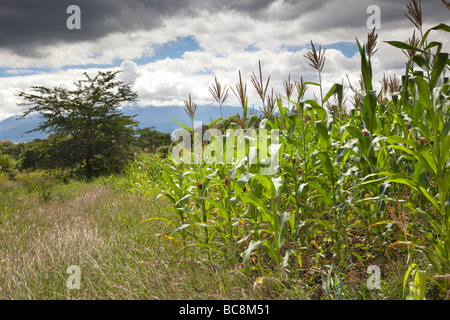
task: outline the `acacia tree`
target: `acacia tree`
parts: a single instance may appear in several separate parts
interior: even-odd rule
[[[137,93],[131,90],[131,85],[114,79],[120,71],[100,72],[93,78],[84,72],[85,79],[75,83],[75,89],[70,90],[62,86],[50,88],[39,86],[35,86],[18,94],[24,100],[18,104],[31,107],[22,114],[20,118],[37,113],[43,119],[38,127],[31,131],[42,131],[52,134],[52,139],[42,145],[44,149],[40,154],[45,154],[45,160],[41,165],[47,168],[59,168],[82,169],[88,179],[113,170],[119,170],[132,157],[136,139],[136,129],[138,122],[132,119],[136,116],[125,116],[119,109],[123,102],[137,101],[138,97]]]

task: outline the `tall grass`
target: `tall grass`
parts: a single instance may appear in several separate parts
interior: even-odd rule
[[[303,290],[296,291],[291,288],[301,286],[283,279],[268,278],[256,285],[253,279],[249,279],[234,270],[235,265],[228,265],[206,259],[200,250],[190,250],[185,257],[179,257],[179,246],[168,237],[153,235],[169,233],[172,229],[170,224],[163,220],[153,220],[151,224],[141,222],[148,218],[157,216],[168,219],[174,219],[174,213],[164,210],[165,203],[162,199],[152,203],[142,195],[133,195],[126,189],[126,185],[119,186],[120,177],[112,177],[106,181],[79,182],[75,181],[60,185],[54,180],[55,187],[52,191],[53,197],[45,202],[39,201],[38,191],[28,190],[17,182],[5,181],[0,184],[0,299],[51,300],[91,299],[95,300],[156,299],[286,299],[307,298],[310,293]],[[67,273],[67,268],[72,265],[79,266],[81,273],[80,289],[69,289],[66,284],[71,274]]]

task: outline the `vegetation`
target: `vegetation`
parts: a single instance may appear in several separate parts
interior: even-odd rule
[[[80,80],[73,91],[63,87],[48,88],[39,86],[32,87],[31,90],[18,93],[22,100],[21,105],[31,105],[30,109],[23,113],[22,118],[38,112],[43,120],[39,126],[31,131],[45,131],[51,135],[44,139],[37,139],[32,142],[15,144],[10,141],[3,141],[0,145],[0,172],[4,172],[12,179],[16,170],[33,170],[38,169],[62,171],[69,176],[78,176],[83,175],[89,179],[101,175],[121,172],[133,158],[133,154],[139,152],[166,153],[171,142],[170,134],[159,132],[152,127],[137,129],[138,122],[133,120],[134,116],[126,116],[118,110],[123,102],[137,101],[137,94],[130,89],[130,86],[114,80],[118,72],[99,72],[93,79],[85,73],[86,80]]]
[[[381,81],[382,90],[377,94],[373,85],[371,59],[376,52],[377,36],[374,29],[362,45],[357,39],[361,60],[361,90],[355,90],[351,83],[353,108],[345,109],[343,84],[336,83],[326,92],[323,87],[322,73],[326,60],[325,51],[312,45],[312,50],[305,56],[318,73],[319,83],[285,81],[286,97],[268,95],[269,78],[264,81],[260,63],[259,77],[253,74],[252,82],[262,101],[263,119],[248,115],[247,85],[239,72],[239,81],[232,90],[242,104],[244,117],[231,124],[228,132],[216,136],[202,151],[203,155],[211,155],[210,161],[197,162],[199,151],[195,149],[202,137],[191,127],[183,125],[192,137],[193,146],[184,141],[174,146],[172,159],[157,162],[156,158],[138,159],[128,172],[132,190],[145,195],[148,188],[159,188],[176,214],[176,219],[153,217],[146,220],[148,224],[161,220],[173,226],[172,232],[158,235],[179,244],[181,256],[194,247],[204,249],[206,259],[236,265],[241,263],[246,276],[268,278],[278,276],[312,282],[319,275],[322,280],[322,286],[329,297],[344,298],[351,272],[366,273],[369,266],[379,266],[386,275],[386,266],[403,257],[410,267],[404,278],[405,287],[409,276],[414,277],[408,297],[415,299],[424,298],[424,280],[437,291],[436,295],[443,299],[450,290],[450,193],[449,155],[450,143],[450,81],[443,75],[450,65],[447,53],[441,52],[442,44],[428,39],[432,32],[450,32],[450,26],[441,24],[426,31],[422,30],[421,6],[414,1],[408,8],[408,17],[419,31],[420,37],[417,41],[412,38],[405,42],[389,41],[391,45],[403,50],[407,57],[405,73],[399,82],[395,76]],[[220,106],[226,97],[217,80],[210,91]],[[320,92],[319,100],[304,100],[305,90],[316,86]],[[253,145],[264,160],[254,163],[249,157]],[[189,97],[185,111],[193,117],[197,106]],[[271,161],[279,161],[275,174],[263,174]],[[298,98],[291,101],[292,88],[297,88]],[[417,271],[417,260],[428,262]],[[247,130],[245,138],[236,134],[240,130]],[[245,153],[238,148],[239,141],[245,144]],[[280,132],[278,137],[270,135],[272,131]]]
[[[126,180],[118,176],[94,179],[89,182],[82,180],[72,180],[67,182],[41,171],[18,173],[15,180],[0,180],[0,289],[0,298],[4,300],[15,299],[35,300],[58,299],[104,299],[108,300],[147,299],[201,300],[206,299],[229,300],[253,299],[282,300],[307,299],[337,299],[330,281],[329,291],[324,290],[319,272],[311,269],[309,277],[297,278],[278,275],[258,277],[245,275],[241,265],[228,263],[222,259],[208,259],[201,247],[192,247],[185,251],[179,251],[181,243],[171,239],[172,225],[164,220],[176,220],[176,213],[166,209],[167,201],[161,198],[149,204],[148,198],[156,198],[156,189],[144,196],[130,193],[123,184]],[[346,299],[402,299],[404,275],[408,272],[404,257],[400,257],[383,269],[381,290],[367,290],[366,274],[353,270],[348,271],[350,276],[343,289]],[[69,289],[67,285],[70,275],[66,270],[72,265],[79,266],[81,273],[81,289]],[[428,284],[426,294],[427,299],[439,298]],[[426,267],[426,261],[419,259],[416,263],[422,268]],[[324,275],[326,280],[333,280],[334,273]],[[142,223],[143,219],[156,218],[150,223]],[[405,296],[412,294],[407,286]],[[142,154],[143,158],[156,156]]]
[[[260,290],[253,290],[253,281],[244,278],[242,274],[221,268],[219,263],[195,260],[195,256],[184,259],[173,258],[178,248],[175,244],[150,234],[170,231],[164,223],[141,224],[143,218],[157,215],[170,217],[170,213],[162,209],[163,203],[149,205],[148,200],[134,196],[124,190],[111,188],[110,181],[94,179],[90,182],[73,180],[69,183],[62,183],[41,173],[26,173],[16,181],[0,182],[0,275],[0,299],[44,300],[49,299],[104,299],[108,300],[143,299],[252,299],[295,298],[294,294],[284,290],[269,290],[279,282],[273,281]],[[67,270],[70,265],[77,265],[81,271],[81,289],[68,289],[67,282],[70,276]],[[43,199],[39,187],[46,183],[51,196]]]
[[[137,140],[137,147],[141,150],[145,150],[149,151],[153,153],[158,153],[163,155],[167,155],[168,148],[172,142],[170,134],[160,132],[154,129],[154,127],[147,127],[149,128],[138,129],[139,136]]]
[[[78,168],[84,171],[88,179],[103,174],[112,168],[117,171],[130,160],[131,148],[135,139],[135,127],[137,123],[132,117],[123,115],[119,110],[122,102],[137,101],[137,93],[132,91],[129,84],[125,85],[114,79],[118,72],[100,72],[93,79],[85,73],[86,80],[79,81],[73,91],[63,87],[48,88],[40,86],[33,87],[30,92],[20,92],[19,97],[24,98],[20,105],[31,105],[30,109],[23,113],[22,118],[32,113],[39,112],[44,121],[33,131],[45,131],[55,133],[50,140],[40,146],[43,150],[42,157],[38,157],[38,163],[47,168]]]
[[[247,85],[239,72],[239,82],[231,89],[242,105],[244,117],[221,118],[198,130],[193,123],[197,106],[190,96],[185,106],[192,123],[183,126],[189,137],[168,148],[170,136],[149,128],[136,130],[133,117],[125,117],[117,109],[120,103],[138,98],[129,88],[114,80],[115,73],[103,73],[79,83],[76,89],[34,87],[35,94],[21,93],[26,103],[36,103],[25,115],[37,110],[45,120],[38,129],[54,133],[46,139],[18,145],[3,141],[0,146],[0,296],[7,299],[394,299],[448,299],[450,295],[450,118],[450,81],[444,74],[450,67],[448,53],[442,52],[442,44],[428,39],[435,32],[450,33],[450,27],[444,24],[423,31],[420,5],[414,0],[406,15],[418,30],[406,42],[388,41],[407,56],[405,74],[399,79],[392,75],[381,80],[381,92],[374,91],[371,60],[376,52],[377,36],[374,29],[363,44],[357,40],[361,60],[361,78],[359,91],[350,83],[351,98],[347,99],[343,84],[338,82],[330,88],[323,88],[323,71],[326,66],[325,50],[314,45],[305,57],[318,73],[318,82],[291,81],[290,74],[284,82],[284,95],[269,92],[270,77],[264,78],[260,62],[258,76],[254,72],[251,81],[261,100],[263,117],[259,118],[248,110]],[[67,268],[73,264],[81,268],[82,289],[72,290],[66,286]],[[228,96],[228,89],[216,80],[209,90],[221,108]],[[54,168],[64,168],[83,174],[74,180]],[[380,270],[378,286],[369,282],[371,270]],[[318,99],[305,99],[305,92],[314,88],[321,94]],[[210,135],[211,139],[203,144],[203,135]],[[204,161],[197,161],[200,150]]]

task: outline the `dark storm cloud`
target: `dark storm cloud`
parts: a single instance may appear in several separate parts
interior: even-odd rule
[[[244,0],[238,1],[239,0],[232,2],[230,6],[228,7],[231,9],[235,9],[239,11],[250,12],[256,12],[266,8],[273,2],[275,1],[271,0]]]
[[[366,26],[367,19],[374,13],[366,10],[372,5],[376,5],[380,8],[381,28],[386,30],[399,27],[409,27],[414,28],[412,24],[405,15],[407,12],[407,5],[411,3],[411,0],[363,0],[354,2],[340,1],[328,2],[328,4],[319,10],[317,10],[308,15],[308,20],[316,21],[315,30],[320,31],[329,30],[333,28],[341,28],[345,29],[358,28],[362,26]],[[421,2],[422,12],[424,27],[429,24],[433,26],[442,22],[448,23],[450,12],[440,0],[427,0]]]
[[[162,25],[165,17],[179,15],[194,16],[198,10],[208,10],[212,12],[218,12],[234,6],[234,10],[251,11],[257,11],[269,5],[272,0],[226,1],[215,0],[211,1],[185,0],[86,0],[0,0],[0,48],[7,48],[22,56],[35,56],[39,53],[32,48],[58,42],[72,42],[88,40],[94,40],[115,32],[125,32],[133,30],[152,29]],[[66,23],[69,16],[66,12],[68,6],[73,4],[79,6],[81,10],[81,30],[67,30]]]
[[[126,1],[116,0],[38,0],[1,0],[0,5],[0,48],[7,48],[20,55],[33,56],[38,54],[32,49],[36,46],[51,44],[57,42],[72,42],[90,40],[94,40],[118,31],[124,32],[133,30],[150,29],[156,28],[162,24],[165,16],[180,14],[193,14],[197,7],[194,1],[187,0],[165,1],[148,1],[130,0]],[[78,5],[81,10],[81,30],[68,30],[65,23],[70,15],[66,13],[67,7],[73,4]]]
[[[214,12],[234,11],[249,14],[253,19],[263,21],[302,18],[300,22],[318,31],[334,28],[350,28],[365,25],[368,16],[365,10],[371,4],[378,5],[381,9],[382,26],[394,26],[400,22],[404,23],[408,19],[403,15],[410,0],[379,0],[353,1],[350,6],[347,1],[284,0],[286,10],[279,14],[273,14],[269,7],[276,0],[128,0],[0,0],[0,49],[8,49],[21,56],[39,57],[40,53],[39,46],[62,42],[93,41],[112,33],[139,30],[149,30],[163,26],[166,17],[181,16],[194,17],[200,10]],[[450,13],[440,0],[422,1],[424,21],[447,22]],[[66,21],[69,16],[66,12],[67,7],[74,4],[81,8],[81,30],[67,30]]]

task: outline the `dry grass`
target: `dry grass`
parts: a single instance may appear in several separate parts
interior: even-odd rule
[[[195,249],[187,250],[186,257],[179,253],[177,243],[166,238],[153,235],[170,231],[171,226],[163,220],[141,223],[144,219],[154,216],[169,217],[172,213],[162,209],[164,202],[153,203],[149,201],[99,183],[73,183],[52,188],[52,200],[40,201],[38,192],[29,192],[15,183],[1,184],[0,218],[0,299],[64,299],[239,299],[278,299],[301,298],[296,291],[285,291],[293,284],[281,279],[266,279],[263,285],[254,286],[255,278],[249,278],[242,273],[239,265],[224,265],[224,261],[203,259],[205,253]],[[81,272],[81,289],[68,289],[66,284],[70,274],[65,272],[70,265],[79,265]]]
[[[105,238],[100,235],[98,225],[88,209],[94,203],[105,194],[105,187],[97,186],[72,200],[59,202],[41,203],[29,197],[23,207],[8,208],[4,205],[4,210],[12,214],[7,215],[1,227],[0,248],[0,274],[2,274],[0,296],[6,299],[15,299],[19,298],[34,299],[46,294],[50,298],[59,298],[50,291],[49,285],[59,282],[67,267],[99,256],[108,249],[108,244]]]

